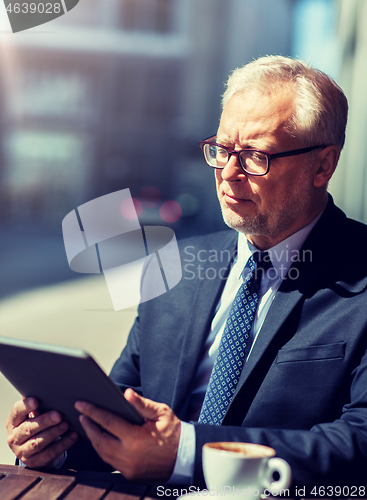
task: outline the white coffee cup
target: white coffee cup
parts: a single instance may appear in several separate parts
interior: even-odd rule
[[[270,447],[249,443],[225,442],[206,443],[203,447],[203,468],[206,484],[212,496],[224,496],[244,497],[250,500],[256,500],[264,493],[268,496],[273,496],[280,493],[288,488],[291,482],[291,470],[289,465],[285,460],[275,457],[276,451]],[[273,478],[274,473],[278,475],[278,480]]]

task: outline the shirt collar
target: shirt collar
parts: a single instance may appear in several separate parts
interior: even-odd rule
[[[272,264],[276,272],[276,276],[283,281],[293,261],[297,259],[299,254],[299,251],[313,228],[321,217],[323,210],[307,225],[298,231],[268,250]],[[255,246],[250,243],[245,234],[239,232],[238,239],[238,250],[236,266],[238,265],[238,270],[236,270],[236,275],[241,278],[243,269],[247,261],[252,254],[258,250]]]

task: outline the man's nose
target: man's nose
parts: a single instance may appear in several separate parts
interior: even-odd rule
[[[226,165],[221,172],[222,179],[228,182],[237,180],[248,179],[245,173],[242,169],[236,154],[232,154]]]

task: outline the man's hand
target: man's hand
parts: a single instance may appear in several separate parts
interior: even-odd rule
[[[80,418],[81,423],[93,446],[102,459],[124,475],[128,480],[157,481],[168,481],[173,471],[176,459],[180,436],[181,422],[167,405],[155,402],[140,396],[130,389],[126,389],[124,396],[147,421],[141,426],[133,425],[116,415],[85,402],[77,402],[75,408],[83,414]]]
[[[27,398],[15,403],[7,420],[6,425],[8,432],[8,445],[16,456],[19,459],[27,466],[31,468],[49,468],[57,466],[62,461],[65,451],[75,443],[78,437],[76,432],[66,433],[69,424],[63,420],[59,412],[52,411],[39,415],[37,413],[38,403],[35,398]]]

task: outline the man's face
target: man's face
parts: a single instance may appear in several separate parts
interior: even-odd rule
[[[273,246],[308,224],[321,210],[325,203],[325,193],[315,189],[313,184],[314,170],[309,153],[304,155],[273,159],[267,175],[258,177],[245,174],[233,155],[223,170],[215,169],[217,192],[225,222],[231,227],[246,234],[256,247],[264,250]],[[285,130],[285,124],[293,111],[294,97],[292,90],[288,88],[269,95],[251,94],[240,94],[232,96],[223,111],[217,135],[217,142],[233,149],[251,148],[274,153],[286,151],[303,147],[299,139],[291,137]]]

